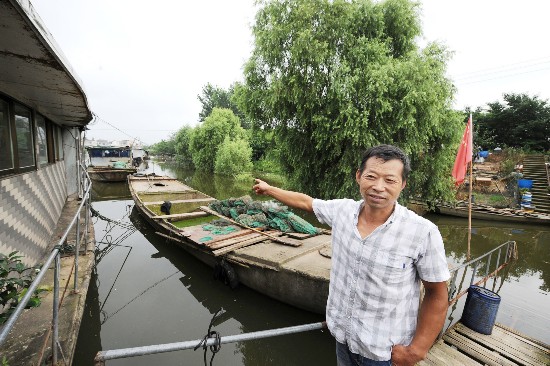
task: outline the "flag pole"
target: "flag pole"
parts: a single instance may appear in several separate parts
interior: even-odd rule
[[[471,236],[471,232],[472,210],[472,187],[473,183],[472,176],[472,170],[473,162],[474,161],[470,162],[470,174],[469,183],[470,181],[469,188],[469,198],[468,225],[468,236],[467,257],[468,262],[470,259],[470,252]]]
[[[468,215],[468,232],[467,253],[467,259],[469,262],[470,258],[471,236],[471,230],[472,208],[472,199],[473,177],[473,159],[471,159],[470,163],[469,186],[469,198],[468,203],[469,201],[468,208],[469,206]],[[473,141],[473,125],[472,114],[470,113],[471,129],[470,133],[472,141]]]

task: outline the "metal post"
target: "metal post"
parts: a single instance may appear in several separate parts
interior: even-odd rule
[[[450,289],[448,295],[448,301],[450,301],[454,295],[454,294],[456,290],[456,280],[458,272],[459,271],[454,271],[450,285]]]
[[[81,159],[80,148],[80,132],[77,128],[78,133],[76,138],[75,136],[76,151],[77,181],[78,196],[80,200],[82,198],[81,175],[81,168],[80,163]]]
[[[85,245],[85,249],[88,250],[88,237],[89,231],[88,233],[90,206],[90,195],[88,194],[85,199],[86,199],[85,212],[85,236],[84,241]],[[88,181],[88,185],[90,184]]]
[[[53,326],[52,345],[52,364],[55,365],[57,364],[57,355],[58,333],[58,322],[59,300],[59,285],[60,263],[60,256],[58,253],[55,258],[54,283],[53,313],[52,328]]]
[[[490,263],[491,263],[492,254],[493,253],[489,254],[487,261],[485,276],[486,277],[488,276],[489,272]],[[484,286],[485,288],[485,283]]]
[[[470,283],[470,287],[473,284],[475,275],[477,271],[478,262],[476,261],[474,264],[474,266],[471,279]]]
[[[75,293],[78,292],[78,269],[79,267],[78,262],[79,258],[80,240],[80,221],[81,211],[79,210],[76,220],[76,234],[74,261],[74,269],[75,267],[74,276],[74,286],[73,290]]]

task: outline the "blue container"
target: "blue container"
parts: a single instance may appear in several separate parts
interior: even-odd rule
[[[462,316],[461,322],[469,328],[479,333],[489,335],[491,334],[495,322],[498,309],[501,299],[499,295],[482,287],[476,286],[470,286]]]
[[[483,158],[487,158],[489,155],[489,151],[480,151],[479,154],[479,156]]]
[[[518,187],[520,188],[524,188],[531,189],[533,185],[533,180],[524,179],[520,179],[519,181],[518,179]]]

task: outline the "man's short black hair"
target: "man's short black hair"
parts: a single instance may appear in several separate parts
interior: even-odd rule
[[[366,162],[369,158],[374,157],[387,161],[395,159],[399,160],[403,163],[403,167],[402,178],[405,182],[411,169],[409,159],[405,153],[399,148],[395,146],[391,145],[382,144],[377,146],[372,147],[366,150],[364,154],[360,165],[359,170],[362,174],[365,168]]]

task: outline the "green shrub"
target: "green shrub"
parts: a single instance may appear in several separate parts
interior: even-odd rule
[[[252,154],[252,150],[248,142],[244,139],[238,139],[232,140],[227,136],[219,148],[216,155],[214,172],[218,174],[235,176],[236,175],[251,172],[253,165],[251,161]]]
[[[3,324],[10,316],[19,302],[25,295],[29,287],[34,279],[38,269],[37,267],[26,267],[21,261],[22,256],[16,254],[19,252],[15,251],[8,255],[0,254],[0,304],[2,307],[0,315],[0,324]],[[37,290],[28,302],[26,308],[36,307],[40,305],[41,301],[37,294],[43,290]]]

